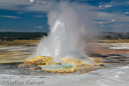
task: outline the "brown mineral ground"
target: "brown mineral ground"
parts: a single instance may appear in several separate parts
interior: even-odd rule
[[[105,55],[106,54],[116,54],[129,53],[129,50],[116,49],[104,49],[106,50],[102,49],[104,50],[97,50],[93,53]]]

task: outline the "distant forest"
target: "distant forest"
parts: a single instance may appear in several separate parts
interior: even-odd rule
[[[129,32],[101,32],[101,34],[100,32],[98,37],[101,39],[129,39]]]
[[[31,39],[38,39],[44,36],[47,36],[49,34],[45,32],[0,32],[0,40],[5,41],[5,40],[8,41],[14,40],[19,39],[17,40]],[[129,39],[129,32],[124,33],[120,32],[122,33],[118,32],[101,32],[100,34],[99,32],[98,38],[103,39]]]
[[[1,40],[5,41],[3,40],[10,41],[8,40],[12,41],[10,40],[16,40],[16,39],[20,40],[29,39],[36,39],[40,38],[44,36],[47,36],[49,34],[45,32],[0,32],[0,40]]]

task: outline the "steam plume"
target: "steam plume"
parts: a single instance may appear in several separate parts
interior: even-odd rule
[[[85,57],[86,52],[85,51],[86,47],[85,45],[86,41],[86,37],[92,36],[88,33],[91,33],[91,29],[87,28],[86,25],[88,26],[89,28],[89,24],[88,23],[86,24],[83,22],[82,19],[77,12],[73,7],[68,4],[70,3],[64,2],[60,2],[58,6],[57,6],[55,10],[50,11],[48,14],[48,21],[50,32],[48,36],[49,37],[44,37],[40,42],[37,48],[37,50],[35,56],[50,56],[56,58],[54,59],[67,58],[78,58]]]

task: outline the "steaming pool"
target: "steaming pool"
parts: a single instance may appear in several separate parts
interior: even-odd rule
[[[63,64],[59,65],[47,65],[39,66],[42,68],[46,70],[57,70],[64,69],[71,68],[75,65],[67,64]]]

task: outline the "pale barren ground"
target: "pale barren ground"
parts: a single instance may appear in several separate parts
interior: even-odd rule
[[[31,65],[30,63],[29,67],[16,67],[20,64],[21,64],[26,61],[26,58],[30,57],[33,52],[35,51],[38,41],[36,40],[37,41],[32,41],[29,43],[25,41],[23,42],[18,42],[7,44],[4,43],[0,45],[0,63],[7,63],[9,64],[1,64],[0,67],[0,85],[3,86],[33,86],[41,86],[45,85],[46,86],[72,86],[70,85],[79,86],[123,86],[127,86],[129,83],[128,84],[129,78],[129,73],[126,71],[129,71],[129,65],[128,67],[129,61],[129,43],[98,43],[102,48],[94,52],[93,54],[89,55],[91,57],[97,59],[97,62],[98,64],[91,67],[85,66],[78,67],[79,71],[75,73],[65,74],[52,74],[48,72],[44,71],[41,71],[40,68],[35,65]],[[30,83],[26,83],[29,79],[32,83],[35,79],[35,82],[44,82],[39,84],[35,83],[30,84]],[[20,84],[16,83],[17,80],[22,83],[23,84]],[[9,63],[11,62],[16,62],[12,64]],[[14,83],[9,83],[8,81],[12,82]],[[93,72],[89,72],[89,70],[91,71]],[[85,73],[88,72],[90,73]],[[12,78],[13,76],[13,80]]]

